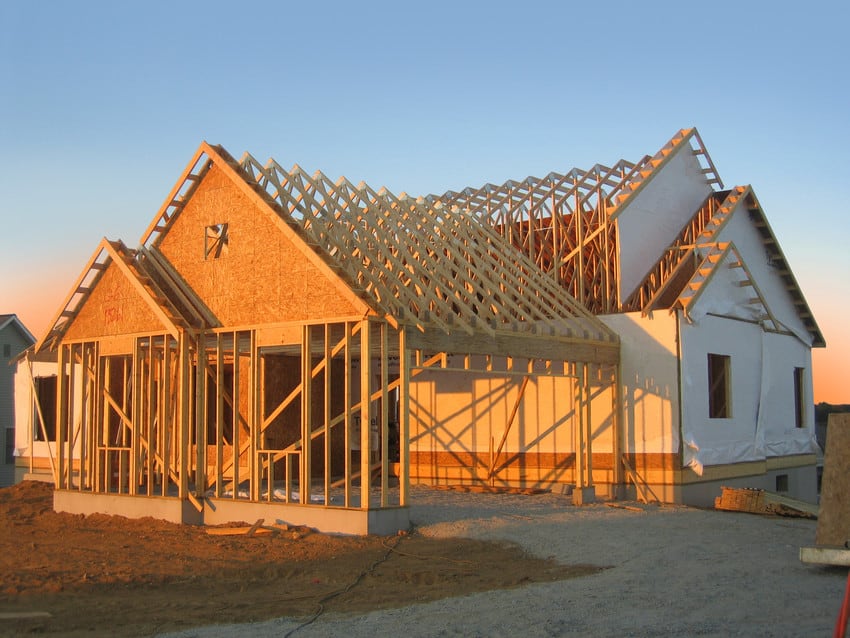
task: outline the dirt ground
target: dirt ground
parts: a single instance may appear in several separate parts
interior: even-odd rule
[[[177,525],[151,519],[134,520],[104,515],[72,515],[52,512],[52,485],[28,481],[0,492],[0,635],[43,634],[71,636],[97,634],[138,636],[220,623],[250,622],[283,616],[300,617],[306,621],[323,612],[355,612],[396,607],[477,592],[511,588],[533,582],[550,582],[598,573],[602,567],[582,564],[568,565],[529,556],[515,544],[459,538],[426,538],[415,533],[392,537],[348,537],[319,534],[302,527],[261,535],[212,535],[204,528]],[[20,618],[31,612],[44,612],[38,617]]]

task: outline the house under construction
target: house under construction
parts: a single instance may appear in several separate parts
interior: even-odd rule
[[[202,144],[136,247],[103,239],[35,351],[55,352],[58,362],[51,440],[37,445],[29,431],[29,459],[48,457],[60,511],[101,511],[206,524],[263,518],[352,533],[387,533],[407,526],[410,482],[551,487],[570,485],[579,504],[599,494],[688,502],[710,499],[720,483],[776,487],[806,498],[815,490],[811,350],[824,341],[750,187],[725,189],[695,129],[681,131],[653,157],[419,198],[400,195],[245,156],[238,162],[220,147]],[[36,421],[46,421],[35,395]]]

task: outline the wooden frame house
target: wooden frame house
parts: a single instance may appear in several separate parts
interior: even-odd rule
[[[824,339],[751,186],[725,189],[696,129],[681,130],[653,156],[580,170],[427,197],[428,204],[461,209],[490,225],[617,333],[621,341],[622,416],[619,430],[624,468],[640,497],[711,506],[722,484],[766,488],[816,502],[814,414],[811,371],[811,347],[825,347]],[[600,437],[609,430],[604,421],[608,412],[598,412],[591,429]]]
[[[748,185],[726,190],[695,128],[678,132],[657,154],[639,160],[416,198],[269,162],[262,164],[247,154],[237,162],[223,148],[202,144],[135,249],[103,239],[36,350],[58,356],[54,469],[57,509],[78,512],[100,511],[208,523],[265,518],[350,533],[386,533],[407,526],[410,482],[572,489],[577,504],[601,494],[710,505],[722,484],[762,487],[815,501],[816,477],[810,349],[825,343],[754,193]]]
[[[208,523],[265,518],[349,533],[385,533],[408,526],[411,431],[437,431],[425,399],[439,405],[458,379],[490,379],[492,393],[515,405],[497,427],[506,436],[484,456],[473,450],[477,471],[492,483],[499,477],[501,453],[522,398],[554,386],[568,390],[569,426],[557,427],[564,414],[552,416],[559,439],[570,438],[570,476],[585,499],[592,496],[591,404],[603,400],[616,406],[618,337],[496,231],[465,212],[339,180],[245,157],[239,163],[221,148],[202,144],[136,248],[103,239],[37,348],[58,354],[55,507],[70,512],[98,511]],[[609,438],[611,459],[617,456],[615,436]]]

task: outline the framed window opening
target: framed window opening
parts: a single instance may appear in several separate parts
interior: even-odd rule
[[[709,403],[709,417],[713,419],[732,418],[731,399],[731,357],[727,355],[708,353],[708,381]]]
[[[799,367],[794,367],[794,397],[795,419],[795,427],[803,429],[806,425],[806,403],[805,394],[805,368]]]
[[[35,377],[35,399],[38,403],[38,409],[34,405],[33,426],[33,440],[38,441],[55,441],[57,409],[57,388],[58,376]],[[39,419],[39,411],[40,407],[40,413],[44,420],[44,430],[42,430]]]
[[[7,465],[11,465],[15,463],[15,431],[14,427],[7,427],[5,434],[5,462]]]
[[[204,256],[205,260],[219,259],[227,254],[229,239],[227,222],[206,227],[204,241]]]

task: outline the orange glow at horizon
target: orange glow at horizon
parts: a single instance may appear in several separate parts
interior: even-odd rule
[[[850,350],[850,343],[846,331],[836,331],[831,333],[824,329],[827,348],[813,349],[812,355],[814,403],[824,402],[832,404],[850,404],[850,361],[846,355]]]

